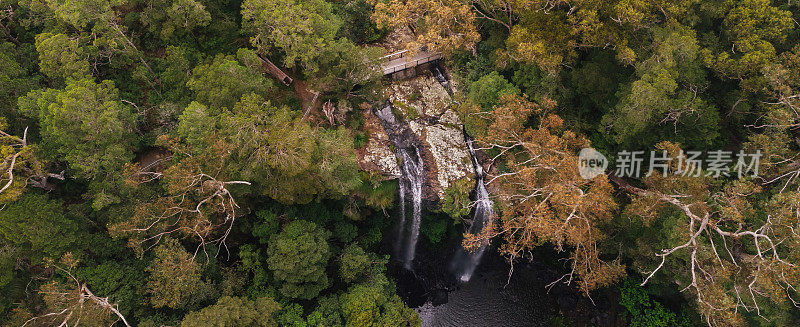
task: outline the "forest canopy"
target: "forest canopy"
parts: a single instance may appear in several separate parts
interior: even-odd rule
[[[374,112],[391,99],[393,116],[418,135],[406,142],[428,142],[418,164],[424,164],[424,214],[416,230],[429,257],[450,256],[455,248],[494,251],[512,264],[534,260],[558,273],[552,284],[566,284],[586,299],[613,293],[624,325],[793,326],[800,321],[800,2],[769,0],[452,0],[0,0],[0,303],[0,326],[420,326],[422,321],[398,283],[399,256],[390,249],[398,218],[406,214],[405,168],[390,125],[380,123]],[[430,163],[448,156],[453,142],[433,142],[435,125],[457,131],[459,144],[474,141],[468,174],[432,169]],[[440,60],[393,75],[381,71],[388,54],[435,54]],[[476,205],[475,180],[483,184],[493,205],[491,220],[478,231],[470,229]],[[405,99],[400,91],[427,77],[442,84],[445,102],[429,101],[431,86],[420,87]],[[589,177],[584,174],[586,150],[613,163]],[[381,174],[375,163],[393,165],[399,173]],[[369,153],[381,145],[387,150],[376,158]],[[418,99],[432,108],[412,109]],[[442,184],[440,175],[459,177]]]

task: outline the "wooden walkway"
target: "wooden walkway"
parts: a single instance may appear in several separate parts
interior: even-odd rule
[[[274,64],[265,56],[259,53],[258,56],[262,61],[262,65],[266,72],[273,76],[277,80],[287,86],[292,85],[293,79],[284,72],[278,67]]]
[[[381,67],[384,75],[389,75],[396,72],[411,68],[443,58],[439,52],[430,52],[422,51],[416,52],[413,56],[409,56],[408,50],[404,50],[379,58],[382,62]]]

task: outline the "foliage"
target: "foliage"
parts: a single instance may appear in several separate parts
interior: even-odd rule
[[[342,24],[342,20],[332,12],[332,5],[326,1],[320,0],[301,1],[297,0],[282,1],[278,0],[247,0],[242,2],[242,12],[245,28],[252,33],[251,43],[259,49],[280,48],[285,54],[284,63],[285,67],[294,67],[298,61],[308,69],[314,71],[313,64],[335,39],[337,33]]]
[[[453,54],[455,51],[465,49],[474,51],[474,44],[479,40],[480,36],[476,29],[476,18],[469,4],[459,1],[444,2],[432,0],[372,0],[375,6],[373,17],[380,28],[399,29],[409,27],[415,35],[404,47],[413,52],[418,51],[422,48],[440,51],[446,54]]]
[[[280,291],[284,295],[291,298],[308,299],[314,298],[324,289],[328,287],[329,283],[325,270],[330,255],[328,241],[329,233],[312,222],[301,220],[295,220],[284,227],[281,233],[271,236],[267,251],[267,265],[281,285]]]
[[[26,94],[31,90],[37,87],[39,78],[37,74],[30,73],[21,57],[25,58],[26,52],[32,50],[17,46],[10,42],[0,41],[0,111],[4,116],[11,117],[16,116],[16,99]]]
[[[35,192],[28,192],[22,196],[15,202],[7,205],[0,213],[0,238],[28,254],[28,258],[40,263],[44,257],[59,258],[78,242],[77,233],[80,225],[64,213],[63,206],[63,201],[56,199],[51,199],[46,195]]]
[[[760,74],[762,69],[774,61],[776,54],[776,45],[786,39],[788,32],[792,27],[791,13],[773,6],[769,0],[745,0],[743,1],[725,1],[723,7],[725,12],[723,23],[727,38],[723,40],[717,40],[710,49],[704,49],[703,54],[706,64],[724,77],[742,80],[744,89],[755,90],[764,84]]]
[[[134,115],[131,108],[119,101],[118,92],[112,81],[104,81],[99,84],[87,79],[69,81],[64,89],[50,89],[33,91],[19,100],[20,110],[27,115],[38,118],[41,130],[43,154],[49,159],[62,159],[67,162],[80,178],[91,178],[111,175],[121,170],[123,165],[133,158],[133,148],[136,141],[134,134]]]
[[[369,4],[367,0],[347,0],[340,3],[334,2],[334,12],[343,19],[343,24],[340,33],[357,44],[370,43],[377,41],[386,33],[386,29],[379,29],[376,25],[370,18],[370,16],[374,10],[373,6]]]
[[[209,63],[195,67],[191,76],[186,85],[194,92],[196,100],[208,106],[211,114],[220,114],[225,107],[231,109],[244,95],[254,93],[267,97],[273,84],[272,80],[266,80],[264,76],[248,67],[244,66],[233,56],[218,55]]]
[[[36,36],[36,48],[39,55],[39,60],[41,72],[51,78],[56,79],[65,79],[69,78],[78,79],[85,78],[91,76],[90,71],[90,64],[85,58],[84,50],[78,39],[70,39],[68,35],[62,34],[43,33]]]
[[[165,1],[167,0],[155,0],[153,1],[147,1],[144,9],[140,17],[141,23],[148,28],[150,32],[159,36],[164,40],[168,40],[174,36],[184,36],[191,35],[193,30],[199,27],[210,25],[211,16],[201,1],[189,0]]]
[[[357,190],[357,195],[364,198],[364,202],[371,207],[384,209],[392,207],[394,203],[398,187],[397,182],[392,180],[386,181],[376,181],[377,177],[372,177],[364,173],[361,174],[368,176],[362,178],[364,181]],[[373,182],[369,180],[373,178]]]
[[[438,217],[435,219],[429,216],[429,219],[423,223],[420,229],[421,233],[434,245],[440,245],[447,232],[449,226],[451,226],[449,219],[445,219]]]
[[[643,326],[664,326],[692,326],[687,320],[678,318],[676,314],[663,307],[659,302],[652,300],[647,292],[642,288],[637,285],[630,279],[626,279],[623,286],[621,287],[620,304],[626,308],[631,316],[630,326],[634,327]]]
[[[655,48],[652,56],[636,65],[636,74],[640,78],[621,90],[617,107],[604,117],[602,124],[607,126],[607,130],[615,134],[614,138],[617,143],[630,147],[648,146],[668,137],[694,148],[712,147],[719,133],[719,115],[717,110],[705,100],[703,95],[706,85],[705,74],[697,58],[699,47],[691,31],[686,28],[678,26],[673,29],[656,30],[653,44]],[[672,124],[673,129],[666,133],[654,133],[656,125]]]
[[[370,278],[383,273],[385,261],[371,253],[366,253],[362,248],[354,244],[352,244],[343,250],[339,258],[339,276],[344,282],[349,283],[356,282],[366,278]]]
[[[127,317],[134,313],[134,309],[145,305],[147,301],[143,295],[145,288],[143,287],[147,281],[146,276],[141,272],[146,268],[144,264],[136,260],[128,260],[120,261],[111,259],[95,265],[76,269],[75,274],[78,278],[84,281],[91,286],[93,291],[103,295],[108,296],[110,301],[125,304],[118,308],[122,314]]]
[[[463,245],[474,248],[491,240],[509,260],[528,260],[533,253],[564,275],[551,281],[568,283],[596,300],[594,289],[616,286],[633,325],[681,325],[689,321],[714,326],[800,326],[797,289],[800,285],[797,227],[800,184],[800,30],[798,1],[752,0],[584,0],[562,1],[524,0],[0,0],[0,322],[28,326],[85,325],[174,326],[180,325],[419,326],[418,316],[402,303],[387,272],[383,234],[393,222],[382,212],[396,204],[397,181],[360,169],[356,153],[378,141],[362,114],[390,94],[379,67],[383,55],[400,50],[441,52],[451,81],[452,104],[487,169],[485,182],[497,213],[482,232],[463,235]],[[579,149],[592,146],[610,158],[621,150],[666,151],[674,157],[664,176],[620,177],[610,171],[587,181],[578,175]],[[677,175],[681,151],[722,150],[749,153],[761,153],[758,176]],[[431,256],[441,256],[449,238],[462,229],[445,215],[431,215],[420,226]],[[443,191],[434,208],[457,218],[468,214],[471,182],[464,178]],[[398,104],[398,112],[427,124],[455,124],[451,117],[425,117]],[[275,80],[266,59],[294,79],[288,87]],[[543,246],[558,250],[554,263],[539,255]],[[444,174],[426,165],[428,177]],[[425,90],[410,97],[424,102]],[[666,309],[680,307],[680,317]]]
[[[471,202],[469,196],[474,187],[474,180],[466,177],[457,180],[445,189],[444,195],[441,200],[441,207],[442,211],[454,219],[459,219],[469,214],[471,210]]]
[[[248,327],[253,326],[274,327],[278,326],[274,318],[274,314],[280,309],[280,305],[272,299],[264,297],[253,300],[237,297],[224,296],[219,299],[216,304],[206,307],[199,311],[191,312],[181,321],[180,327],[205,326],[237,326]]]
[[[467,95],[470,100],[485,110],[491,110],[494,106],[499,104],[499,99],[506,94],[513,94],[515,95],[520,93],[519,89],[510,83],[502,76],[495,71],[487,75],[483,76],[468,86]]]
[[[393,285],[384,277],[380,276],[379,278],[353,286],[341,295],[341,310],[346,326],[420,326],[420,320],[414,311],[403,304],[398,296],[392,294]]]
[[[312,326],[343,326],[341,317],[339,300],[337,296],[327,296],[319,298],[318,305],[311,314],[308,315],[307,320],[308,324]]]
[[[488,120],[488,135],[477,139],[481,143],[489,147],[505,149],[506,171],[497,175],[497,202],[502,210],[496,233],[490,225],[477,235],[466,235],[464,243],[469,248],[477,247],[495,234],[503,235],[505,243],[499,250],[511,258],[523,257],[528,250],[547,241],[560,251],[570,251],[571,273],[577,275],[579,288],[586,294],[591,290],[611,284],[624,273],[624,268],[618,260],[608,262],[601,259],[597,243],[603,236],[600,225],[610,219],[617,205],[611,194],[613,190],[606,176],[600,175],[592,179],[584,179],[579,175],[577,153],[581,149],[589,146],[588,139],[563,128],[563,119],[549,112],[555,104],[546,99],[540,104],[532,103],[523,97],[505,94],[501,99],[502,105],[496,107],[484,118]],[[538,120],[538,126],[529,127],[525,124],[531,114]]]
[[[192,256],[174,239],[167,239],[154,249],[154,258],[146,270],[149,274],[146,291],[149,296],[150,303],[155,307],[183,308],[203,300],[209,296],[210,286],[201,279],[201,268]]]

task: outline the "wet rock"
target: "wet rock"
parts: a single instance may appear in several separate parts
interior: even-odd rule
[[[396,82],[387,88],[385,93],[392,105],[392,112],[397,120],[408,126],[415,136],[408,138],[418,140],[427,176],[424,193],[425,200],[434,204],[443,196],[445,189],[458,179],[474,176],[474,170],[462,130],[462,125],[457,115],[451,108],[452,101],[447,91],[431,74],[424,74],[415,78]],[[386,131],[381,124],[379,119],[371,112],[366,112],[365,117],[365,129],[368,133],[368,141],[359,156],[359,162],[362,169],[376,172],[388,178],[397,178],[400,174],[400,169]]]
[[[359,165],[362,170],[376,172],[390,180],[401,176],[401,171],[398,162],[391,145],[388,135],[382,126],[379,120],[370,110],[364,111],[365,129],[369,135],[364,149],[358,152]]]
[[[434,77],[429,74],[425,74],[415,78],[396,82],[389,87],[386,91],[389,99],[397,109],[399,109],[408,118],[415,119],[421,116],[437,117],[442,115],[451,103],[451,99],[446,89],[439,84]]]
[[[426,150],[430,153],[433,158],[432,166],[436,168],[435,181],[429,181],[433,190],[439,197],[443,195],[445,189],[449,187],[451,183],[459,179],[474,173],[474,168],[471,163],[470,155],[466,146],[462,130],[458,127],[441,124],[428,125],[423,123],[419,123],[413,120],[409,123],[412,130],[418,136]]]

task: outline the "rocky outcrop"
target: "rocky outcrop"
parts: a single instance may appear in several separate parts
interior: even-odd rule
[[[465,177],[472,178],[475,174],[458,116],[451,109],[452,100],[446,90],[429,73],[412,79],[396,82],[386,89],[386,97],[391,101],[394,115],[407,123],[420,145],[427,177],[424,193],[427,200],[435,202],[444,194],[444,190],[457,180]],[[378,118],[372,112],[365,112],[365,128],[368,133],[368,139],[358,158],[362,169],[379,173],[389,179],[400,176],[400,168],[390,141]]]
[[[392,148],[388,135],[382,126],[379,119],[373,114],[371,110],[364,110],[364,117],[365,123],[364,128],[368,135],[367,140],[363,149],[357,152],[359,161],[360,168],[366,171],[375,172],[389,179],[393,179],[401,176],[401,172],[397,158]]]
[[[435,192],[439,195],[443,194],[444,190],[449,187],[452,182],[473,173],[473,167],[471,164],[469,152],[465,149],[465,143],[462,129],[455,125],[437,123],[431,124],[418,123],[417,121],[412,121],[408,124],[422,142],[426,152],[429,152],[433,158],[433,165],[428,166],[436,168],[436,183],[432,183]]]

